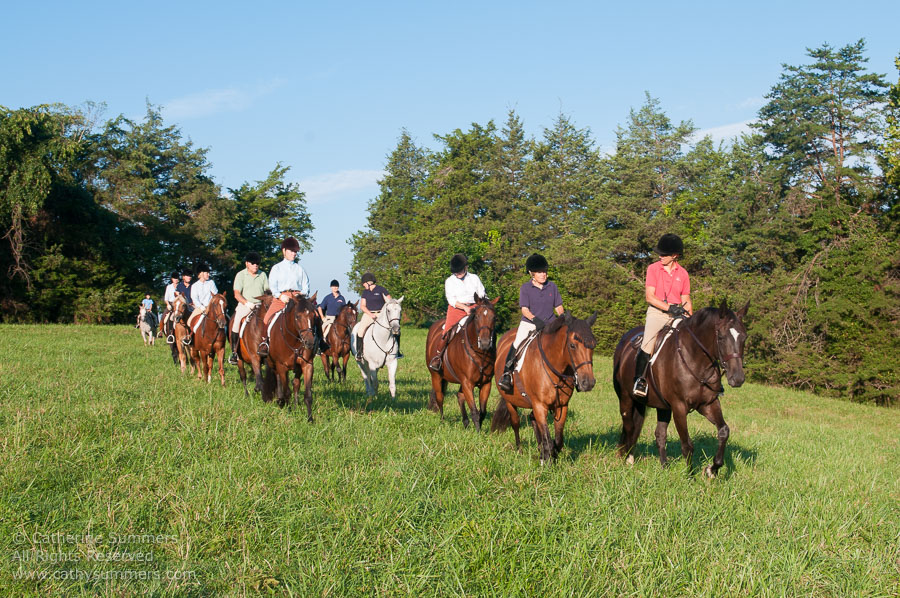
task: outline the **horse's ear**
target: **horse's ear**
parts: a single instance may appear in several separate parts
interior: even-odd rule
[[[310,297],[310,301],[315,302],[313,303],[317,302],[317,291]]]
[[[397,303],[402,303],[404,299],[404,296],[401,296],[398,300],[397,298]]]
[[[728,310],[727,301],[727,300],[723,298],[718,309],[719,309],[719,316],[723,318],[726,316]]]
[[[473,297],[475,303],[479,303],[484,298],[480,296],[479,296],[477,292],[475,292]]]
[[[588,317],[587,323],[589,327],[593,326],[596,320],[598,313],[596,310],[589,319]]]
[[[499,296],[490,301],[490,303],[495,306],[499,299]]]
[[[748,299],[746,303],[736,314],[739,320],[743,321],[744,317],[745,317],[748,310],[750,304],[750,300]]]
[[[565,310],[563,316],[562,316],[564,321],[567,325],[571,324],[573,318],[569,310]]]

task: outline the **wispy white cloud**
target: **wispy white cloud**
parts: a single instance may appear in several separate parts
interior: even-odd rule
[[[348,192],[358,191],[370,188],[375,189],[377,182],[386,174],[381,170],[345,170],[337,172],[313,176],[299,181],[300,189],[305,192],[308,203],[312,204],[329,202]]]
[[[286,82],[281,79],[276,79],[248,88],[231,87],[220,89],[215,89],[194,93],[168,101],[163,106],[164,115],[169,119],[180,120],[208,116],[225,112],[234,112],[244,110],[251,106],[254,101],[275,91]]]
[[[765,98],[758,96],[750,97],[737,104],[737,107],[741,109],[754,109],[762,107],[766,102]]]
[[[749,124],[755,121],[753,119],[744,121],[700,130],[694,135],[694,140],[699,140],[707,136],[711,137],[714,143],[718,143],[724,141],[729,141],[751,131]]]

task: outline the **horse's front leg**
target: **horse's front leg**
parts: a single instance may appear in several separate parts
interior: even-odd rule
[[[245,391],[245,397],[249,397],[249,392],[247,384],[247,374],[245,366],[245,362],[239,357],[238,362],[238,366],[239,376]]]
[[[457,394],[458,401],[462,416],[464,428],[468,428],[469,420],[466,409],[466,405],[468,405],[476,430],[480,431],[481,419],[478,408],[475,403],[473,388],[472,384],[462,376],[463,379],[460,385],[460,390]]]
[[[724,455],[727,442],[730,434],[730,430],[724,419],[722,414],[720,401],[718,398],[711,403],[698,407],[698,411],[706,417],[717,429],[718,448],[712,464],[704,469],[704,473],[711,478],[716,476],[719,470],[724,465]]]
[[[548,410],[545,406],[539,403],[535,403],[532,412],[532,423],[539,449],[541,465],[551,462],[553,458],[552,451],[552,442],[549,436],[549,429],[547,423]]]
[[[567,416],[568,406],[567,405],[559,407],[559,412],[554,414],[555,418],[554,423],[554,440],[552,456],[554,460],[561,451],[563,447],[564,431],[564,427]]]
[[[222,387],[226,387],[225,379],[225,375],[224,360],[225,362],[224,354],[225,350],[224,345],[218,349],[217,354],[219,369],[220,380]]]
[[[486,416],[486,410],[491,388],[490,380],[489,380],[479,388],[480,407],[479,412],[480,417],[479,422],[479,428],[480,430],[480,425],[484,420]]]
[[[304,399],[307,407],[308,421],[311,424],[314,420],[312,414],[312,404],[313,400],[312,395],[312,386],[314,370],[312,363],[303,366],[303,376],[305,384],[304,395]]]
[[[396,399],[396,373],[398,365],[398,360],[394,359],[387,364],[388,373],[389,381],[389,388],[392,399]],[[377,386],[377,380],[376,383]]]
[[[655,436],[661,467],[667,467],[667,430],[673,413],[667,409],[657,409],[657,423]]]
[[[329,381],[333,381],[332,374],[330,370],[329,364],[329,360],[326,353],[322,352],[320,356],[326,378]]]
[[[693,469],[692,458],[694,449],[693,444],[690,438],[687,423],[687,408],[681,403],[676,403],[673,407],[674,422],[680,438],[682,454],[685,460],[687,468],[689,473],[693,473]]]

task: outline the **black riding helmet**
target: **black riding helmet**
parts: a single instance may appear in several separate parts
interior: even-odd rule
[[[362,275],[361,281],[363,285],[364,284],[368,282],[375,283],[376,283],[377,285],[375,276],[371,273],[367,272]]]
[[[683,242],[679,236],[669,233],[670,234],[665,234],[661,237],[653,251],[662,257],[667,256],[676,255],[680,256],[683,255]]]
[[[338,281],[335,279],[333,279],[330,283],[329,287],[330,286],[338,287],[340,286]]]
[[[261,261],[261,257],[259,253],[255,251],[250,251],[245,255],[244,261],[252,264],[259,265]]]
[[[464,271],[467,267],[467,258],[464,254],[458,253],[451,258],[450,263],[450,269],[452,274],[458,274]]]
[[[549,265],[545,257],[536,253],[527,258],[525,266],[527,272],[547,272],[549,268]]]

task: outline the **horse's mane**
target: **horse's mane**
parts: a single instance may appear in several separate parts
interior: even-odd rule
[[[593,349],[596,345],[596,341],[591,328],[587,321],[576,318],[567,312],[562,316],[558,316],[548,325],[544,329],[544,333],[551,334],[557,331],[564,325],[568,325],[568,327],[581,341],[587,349]]]
[[[694,313],[688,320],[689,326],[696,330],[704,328],[710,325],[715,325],[721,316],[720,308],[714,306],[710,306],[701,309]],[[734,318],[734,314],[731,310],[726,308],[726,313],[729,317]]]

